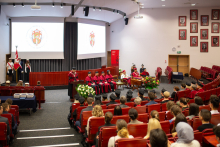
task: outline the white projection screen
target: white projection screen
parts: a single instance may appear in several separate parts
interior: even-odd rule
[[[104,57],[106,53],[106,25],[104,22],[88,20],[84,19],[78,19],[78,42],[77,59],[84,59],[91,58]]]
[[[12,58],[14,58],[16,50],[16,46],[17,46],[18,56],[22,58],[23,59],[64,59],[64,54],[63,56],[64,48],[64,18],[42,17],[21,17],[19,18],[11,18],[11,50]]]

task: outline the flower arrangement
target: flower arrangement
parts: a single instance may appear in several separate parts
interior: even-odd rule
[[[119,68],[119,73],[123,71],[121,70],[123,69]]]
[[[76,90],[80,96],[85,97],[83,98],[88,98],[89,93],[90,94],[95,95],[95,92],[93,88],[87,85],[78,84],[76,88]]]
[[[156,79],[151,77],[146,77],[144,82],[145,88],[145,89],[149,89],[158,88],[160,82],[159,81],[158,79],[156,82]]]

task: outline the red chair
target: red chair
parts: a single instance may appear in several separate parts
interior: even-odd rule
[[[88,118],[92,116],[92,111],[83,111],[82,114],[81,121],[82,125],[81,123],[81,128],[78,128],[80,133],[84,133],[85,132],[85,128],[87,125]]]
[[[218,125],[220,122],[220,114],[212,114],[210,123],[214,125]]]
[[[191,90],[186,90],[182,91],[178,91],[177,94],[177,99],[175,99],[175,102],[179,100],[180,98],[185,97],[186,97],[190,94]]]
[[[197,130],[198,127],[202,125],[202,121],[197,117],[195,117],[191,120],[194,121],[192,123],[192,127],[194,131]]]
[[[160,123],[163,130],[166,134],[170,134],[171,132],[170,128],[170,124],[169,121],[161,121]]]
[[[122,108],[122,115],[128,115],[128,111],[132,108],[128,107],[126,108]]]
[[[109,127],[104,127],[100,128],[99,139],[99,147],[106,147],[108,146],[108,142],[110,138],[110,137],[118,135],[117,134],[116,132],[117,130],[115,126],[111,126]]]
[[[115,102],[120,103],[120,100],[115,100]]]
[[[135,98],[132,98],[131,101],[134,102]]]
[[[210,106],[208,105],[204,105],[206,106],[199,106],[199,112],[203,109],[208,109],[206,110],[210,111]]]
[[[161,108],[161,104],[155,104],[147,106],[148,107],[147,110],[148,113],[151,113],[151,111],[155,110],[159,112],[160,112]]]
[[[134,107],[134,109],[136,109],[138,113],[139,114],[146,113],[146,106],[137,106],[139,107]]]
[[[185,109],[183,112],[185,113],[182,113],[186,116],[185,117],[189,116],[189,108]]]
[[[165,121],[166,116],[166,112],[157,112],[159,113],[159,117],[160,121]],[[151,115],[149,113],[149,115],[151,119]]]
[[[128,127],[129,135],[131,135],[135,138],[139,137],[144,138],[146,136],[147,132],[148,124],[146,123],[142,123],[144,124],[128,124],[127,129]]]
[[[142,147],[146,146],[147,142],[147,140],[145,139],[140,139],[136,138],[128,139],[122,138],[124,139],[120,139],[116,140],[115,145],[115,147],[131,147],[135,146]]]
[[[168,103],[164,103],[162,104],[161,105],[161,111],[167,111],[167,109],[166,104]]]
[[[87,108],[87,106],[82,106],[84,107],[78,107],[77,110],[77,116],[76,120],[79,120],[80,118],[80,116],[81,110]]]
[[[149,103],[147,102],[149,101],[141,101],[141,106],[145,106],[145,104]]]
[[[0,122],[0,144],[4,146],[5,147],[9,147],[9,145],[7,145],[7,124],[3,122]]]
[[[216,87],[216,92],[217,96],[220,95],[220,87],[218,87],[217,89]]]
[[[114,109],[103,109],[103,113],[105,114],[107,112],[111,112],[114,116]]]
[[[113,116],[113,118],[111,122],[112,124],[116,124],[117,120],[120,119],[124,119],[128,124],[129,122],[129,116],[127,115],[122,115],[120,116]]]
[[[101,105],[102,109],[107,109],[107,106],[105,105]]]
[[[80,105],[80,103],[72,103],[72,111],[70,120],[73,120],[73,113],[77,107],[78,108]]]
[[[16,120],[18,124],[18,127],[20,123],[19,116],[19,106],[17,105],[11,105],[11,108],[15,108],[16,110]]]
[[[174,117],[171,113],[170,111],[166,113],[166,120],[170,120]]]
[[[124,104],[132,108],[134,107],[134,102],[129,102]]]
[[[0,92],[1,90],[0,94],[1,92],[1,96],[12,96],[12,90],[11,92],[10,87],[4,86],[5,87],[1,87]]]
[[[190,99],[189,104],[188,102],[189,106],[191,103],[195,103],[195,100],[194,99]]]
[[[119,104],[110,104],[109,106],[108,104],[108,109],[114,109],[117,105],[121,105]]]
[[[194,133],[194,140],[197,140],[200,144],[202,147],[203,137],[202,132],[197,132],[199,131],[195,132]]]
[[[11,108],[8,113],[13,114],[14,120],[15,121],[17,122],[16,119],[17,121],[16,116],[16,109],[15,108]]]
[[[141,113],[143,114],[138,114],[138,116],[137,120],[140,121],[144,123],[148,123],[149,119],[147,118],[149,118],[148,113]]]
[[[34,93],[35,89],[35,87],[33,86],[27,86],[29,87],[24,87],[23,90],[24,93]]]
[[[14,138],[14,136],[12,132],[12,118],[11,114],[1,114],[2,117],[8,118],[8,120],[10,127],[10,138]]]
[[[193,121],[189,119],[188,118],[187,122],[191,127],[192,125],[192,123]]]
[[[110,102],[111,101],[102,101],[102,102],[104,105]]]

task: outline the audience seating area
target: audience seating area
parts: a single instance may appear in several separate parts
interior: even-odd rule
[[[217,74],[216,70],[214,70],[212,69],[207,67],[201,66],[200,70],[202,73],[202,77],[203,77],[207,79],[212,81],[213,80],[216,78]]]
[[[220,66],[214,65],[213,64],[212,69],[218,71],[216,72],[220,73]]]

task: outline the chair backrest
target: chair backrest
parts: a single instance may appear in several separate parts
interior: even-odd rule
[[[104,105],[110,102],[111,101],[102,101],[102,102]]]
[[[3,122],[0,122],[0,144],[4,145],[2,146],[7,146],[7,124]]]
[[[108,109],[114,109],[117,105],[121,105],[119,103],[117,104],[112,104],[108,105]]]
[[[10,87],[5,86],[1,88],[0,91],[1,96],[12,96],[12,89],[11,91]]]
[[[139,114],[146,113],[146,106],[137,106],[139,107],[134,107],[134,109],[136,109],[138,113]]]
[[[163,130],[166,134],[170,134],[171,132],[170,128],[170,124],[169,121],[161,121],[160,123]]]
[[[143,122],[144,123],[148,123],[149,119],[149,117],[148,113],[141,113],[143,114],[138,114],[138,116],[137,120]]]
[[[77,119],[75,120],[79,120],[80,118],[80,116],[81,110],[87,108],[87,106],[81,106],[83,107],[78,107],[77,110]]]
[[[147,100],[145,101],[141,101],[141,106],[145,106],[146,103],[147,105],[148,101]]]
[[[92,116],[92,111],[84,111],[82,112],[81,123],[82,123],[81,126],[81,131],[84,132],[85,130],[85,128],[87,124],[88,118]]]
[[[128,108],[122,108],[122,115],[128,115],[128,111],[132,108],[130,107],[126,107]]]
[[[13,138],[14,138],[14,136],[12,132],[12,118],[11,114],[1,114],[2,117],[8,118],[8,120],[10,128],[10,137]]]
[[[134,102],[128,102],[124,104],[132,108],[133,106],[134,108]]]
[[[210,106],[208,105],[204,105],[206,106],[199,106],[199,112],[203,109],[208,109],[206,110],[210,111]]]
[[[139,139],[135,138],[129,139],[122,138],[124,139],[120,139],[116,140],[115,145],[115,147],[130,147],[137,146],[142,147],[146,146],[147,142],[147,140],[145,139]]]
[[[105,114],[107,112],[111,112],[114,116],[114,109],[103,109],[103,113]]]
[[[192,127],[194,131],[197,130],[198,127],[202,125],[202,121],[197,117],[195,117],[191,120],[194,121],[192,123]]]
[[[189,106],[191,103],[195,103],[195,100],[194,99],[190,99],[189,104],[188,102]]]
[[[220,114],[212,114],[211,118],[210,123],[214,125],[218,125],[220,122]]]
[[[107,109],[107,106],[105,105],[101,105],[102,109]]]
[[[72,115],[76,108],[78,108],[80,105],[80,103],[72,103]]]
[[[202,132],[200,132],[196,131],[195,133],[194,131],[194,140],[197,140],[200,144],[202,147],[203,137]]]
[[[17,112],[16,114],[16,109],[15,108],[11,108],[8,113],[13,114],[14,120],[17,121],[16,116]]]
[[[169,110],[166,114],[166,120],[170,120],[174,117],[170,111]]]
[[[113,118],[111,122],[112,124],[116,124],[117,120],[120,119],[124,119],[128,124],[129,122],[129,116],[127,115],[122,115],[120,116],[113,116]]]
[[[117,132],[116,126],[111,126],[109,127],[104,127],[100,128],[99,139],[99,147],[106,147],[108,146],[108,142],[111,136],[112,137],[117,135],[116,130]]]
[[[93,117],[89,120],[89,124],[88,133],[89,131],[88,135],[88,139],[90,142],[94,142],[93,141],[96,136],[96,134],[98,131],[99,126],[101,126],[105,124],[104,117],[94,117],[93,119]]]
[[[137,98],[133,98],[129,101],[135,102],[133,101]]]
[[[19,115],[19,106],[17,105],[11,105],[11,108],[15,108],[16,110],[16,118],[18,125],[20,124]]]
[[[176,101],[180,99],[182,97],[186,97],[190,94],[191,90],[185,90],[183,91],[178,91],[177,94],[178,99],[174,100]]]
[[[160,112],[161,108],[161,104],[155,104],[147,106],[148,107],[147,111],[148,109],[148,113],[151,113],[151,111],[155,110],[159,112]]]
[[[161,110],[163,111],[167,111],[167,109],[166,104],[168,103],[165,103],[161,104]]]
[[[189,108],[188,108],[186,110],[185,108],[183,115],[184,113],[185,117],[189,116]]]
[[[148,124],[147,123],[144,123],[140,124],[128,124],[127,128],[128,126],[129,135],[131,135],[135,138],[139,137],[144,138],[146,136],[147,132]]]
[[[115,102],[120,103],[120,100],[115,100]]]

